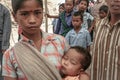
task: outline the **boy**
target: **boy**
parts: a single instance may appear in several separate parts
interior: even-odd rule
[[[99,9],[99,18],[101,19],[105,18],[108,14],[108,6],[106,5],[102,5]]]
[[[89,5],[89,0],[80,0],[79,6],[79,10],[77,10],[83,13],[83,25],[82,23],[83,26],[81,27],[88,29],[92,26],[89,24],[91,24],[90,21],[93,22],[94,18],[93,16],[92,16],[87,12],[86,11]]]
[[[83,13],[83,20],[82,27],[88,29],[90,33],[92,41],[93,39],[93,31],[94,25],[93,27],[94,23],[94,18],[91,14],[90,16],[90,13],[86,12],[87,9],[89,5],[89,0],[80,0],[79,7],[79,11]]]
[[[67,32],[73,28],[71,21],[72,21],[73,7],[74,7],[73,4],[74,6],[74,1],[72,0],[65,0],[65,11],[60,14],[59,19],[57,25],[57,27],[55,33],[58,34],[62,34],[60,35],[64,36],[68,33]]]
[[[57,24],[59,16],[58,17],[58,18],[55,18],[53,17],[55,16],[50,16],[52,17],[55,19],[52,21],[53,29],[54,34],[55,33],[57,25]],[[59,14],[63,12],[64,10],[64,3],[63,3],[59,5]]]
[[[90,49],[91,38],[89,32],[89,31],[84,28],[83,29],[81,25],[83,21],[83,17],[81,12],[78,11],[74,13],[72,17],[72,21],[73,29],[68,32],[65,38],[71,47],[72,46],[80,46],[88,49],[89,51]]]

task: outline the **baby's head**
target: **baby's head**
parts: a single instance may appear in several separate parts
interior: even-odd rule
[[[63,55],[62,60],[61,74],[64,74],[66,76],[74,76],[80,74],[80,72],[82,72],[86,70],[89,66],[91,62],[91,56],[89,52],[85,49],[81,47],[77,46],[73,46],[75,47],[72,47]]]

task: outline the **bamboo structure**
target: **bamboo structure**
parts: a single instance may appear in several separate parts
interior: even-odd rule
[[[48,32],[48,19],[46,15],[45,18],[45,31]],[[45,14],[47,14],[47,0],[44,0],[45,2],[44,1],[45,5]]]

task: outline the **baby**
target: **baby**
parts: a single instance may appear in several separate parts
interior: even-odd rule
[[[89,66],[91,62],[91,56],[89,52],[85,49],[79,46],[75,46],[73,47],[72,47],[63,55],[61,63],[62,66],[60,70],[60,73],[63,78],[63,80],[90,80],[90,77],[89,76],[85,71]]]

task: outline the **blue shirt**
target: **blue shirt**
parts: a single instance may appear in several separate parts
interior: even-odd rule
[[[72,46],[80,46],[86,48],[88,47],[86,46],[90,46],[91,42],[91,38],[88,30],[84,28],[81,28],[77,34],[74,29],[70,30],[67,34],[65,38],[71,47]]]
[[[90,13],[86,12],[84,12],[83,16],[83,20],[82,27],[87,29],[92,26],[88,26],[88,19],[92,21],[91,22],[95,19],[94,18],[91,14],[90,16]]]
[[[64,12],[64,14],[65,22],[66,22],[68,26],[67,27],[72,29],[73,28],[72,23],[72,15],[74,11],[73,11],[67,15],[66,16],[66,12]],[[62,34],[64,31],[62,22],[60,18],[61,17],[59,17],[56,29],[55,33],[58,34]]]
[[[57,26],[58,18],[56,18],[52,21],[53,29],[54,34],[55,33]]]

